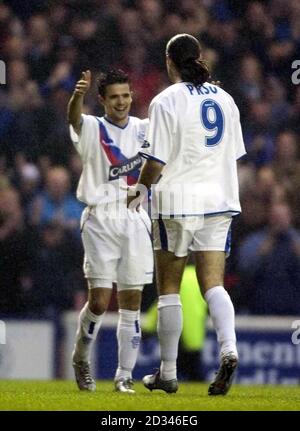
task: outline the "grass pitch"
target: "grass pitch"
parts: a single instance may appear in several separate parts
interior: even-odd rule
[[[283,411],[300,410],[300,386],[249,386],[233,385],[228,395],[213,397],[207,395],[208,384],[192,383],[181,383],[178,392],[174,394],[167,394],[161,391],[150,392],[140,383],[135,384],[136,394],[132,395],[117,393],[113,392],[113,381],[97,381],[97,391],[93,393],[80,392],[73,381],[0,381],[0,410],[55,411],[62,411],[66,410],[75,411],[79,410],[94,411],[205,411],[213,410],[218,411],[224,410],[231,411]]]

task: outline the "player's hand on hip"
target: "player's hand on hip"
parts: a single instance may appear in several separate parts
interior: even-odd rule
[[[91,71],[89,70],[85,70],[87,71],[83,71],[82,74],[81,79],[78,81],[77,82],[75,87],[74,94],[83,96],[90,88],[91,84]]]
[[[128,187],[127,190],[127,208],[133,212],[135,211],[139,212],[140,210],[140,206],[142,199],[141,193],[138,191],[137,191],[135,187]]]

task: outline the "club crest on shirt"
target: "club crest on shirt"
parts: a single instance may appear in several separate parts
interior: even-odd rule
[[[142,148],[149,148],[150,147],[150,143],[146,140],[145,139],[141,147]]]
[[[140,131],[138,134],[138,140],[141,142],[143,142],[145,138],[145,133],[144,131]]]
[[[132,173],[132,172],[140,169],[142,165],[142,160],[141,156],[138,154],[132,158],[128,159],[124,162],[118,165],[113,165],[110,167],[109,174],[109,180],[115,180],[119,178],[121,176],[127,176]]]

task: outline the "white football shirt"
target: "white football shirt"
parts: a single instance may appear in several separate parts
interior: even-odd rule
[[[124,127],[117,126],[104,117],[99,118],[95,116],[82,114],[82,123],[81,132],[79,137],[75,132],[72,126],[70,126],[71,139],[83,162],[83,170],[79,182],[77,190],[77,198],[88,205],[95,205],[114,201],[126,197],[126,189],[119,186],[134,185],[138,179],[143,160],[139,153],[144,142],[146,130],[148,126],[148,119],[142,120],[138,118],[130,116],[127,125]]]
[[[246,153],[241,130],[239,111],[232,97],[222,89],[209,83],[196,87],[189,83],[182,82],[172,85],[160,93],[152,100],[149,110],[149,116],[150,122],[146,142],[147,149],[142,149],[141,153],[144,157],[156,159],[164,164],[161,178],[154,189],[153,198],[158,206],[158,213],[165,215],[197,215],[223,213],[228,212],[234,214],[241,212],[239,197],[237,167],[236,161]]]

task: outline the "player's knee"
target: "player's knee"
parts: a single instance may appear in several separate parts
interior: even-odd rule
[[[136,311],[140,309],[141,299],[141,292],[137,290],[128,290],[120,292],[119,292],[118,296],[119,308],[124,309],[126,309],[132,311]]]
[[[140,309],[140,299],[135,297],[131,297],[119,302],[119,308],[124,309],[126,309],[132,311],[136,311]]]
[[[165,295],[174,294],[178,294],[180,289],[180,284],[172,283],[161,283],[160,285],[159,283],[158,289],[159,295]]]
[[[212,275],[211,277],[206,277],[203,279],[201,284],[200,287],[202,293],[206,293],[207,291],[213,287],[223,285],[224,283],[223,279],[220,277],[216,277]]]
[[[120,308],[129,310],[130,311],[138,311],[140,309],[140,305],[139,302],[130,302],[132,303],[127,303],[122,306],[120,306]]]
[[[99,297],[97,298],[89,298],[89,308],[91,312],[97,315],[101,315],[102,314],[107,310],[108,306],[108,304],[106,298]]]

